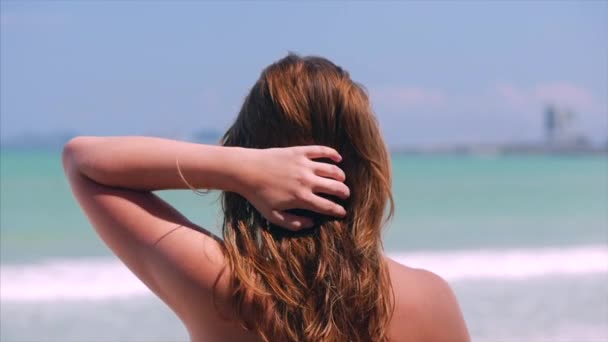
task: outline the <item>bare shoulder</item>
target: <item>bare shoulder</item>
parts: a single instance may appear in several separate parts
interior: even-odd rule
[[[449,342],[470,341],[470,339],[462,313],[454,293],[448,283],[441,277],[427,270],[408,267],[389,258],[385,258],[388,266],[395,295],[395,310],[390,329],[390,334],[393,340],[397,341],[401,340]]]

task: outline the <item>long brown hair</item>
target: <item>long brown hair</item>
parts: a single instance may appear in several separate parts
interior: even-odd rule
[[[256,148],[265,148],[312,144],[334,147],[343,157],[340,167],[344,170],[351,196],[341,203],[347,211],[346,218],[316,217],[316,226],[304,232],[292,233],[270,224],[239,194],[227,192],[221,194],[224,213],[223,235],[228,266],[231,271],[236,310],[244,327],[256,332],[266,341],[385,341],[393,307],[393,294],[388,271],[383,259],[381,228],[393,211],[389,157],[366,93],[361,86],[353,82],[345,70],[322,57],[302,57],[291,54],[266,68],[247,96],[236,120],[223,137],[223,145]],[[391,205],[386,212],[387,201]]]

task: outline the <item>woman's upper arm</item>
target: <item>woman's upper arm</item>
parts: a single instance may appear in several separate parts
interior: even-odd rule
[[[210,233],[192,223],[175,209],[152,192],[122,189],[101,185],[91,180],[70,166],[64,161],[64,166],[75,197],[97,232],[106,244],[125,264],[136,275],[184,320],[192,316],[193,309],[199,310],[198,315],[211,303],[215,283],[223,269],[224,262],[221,241]]]

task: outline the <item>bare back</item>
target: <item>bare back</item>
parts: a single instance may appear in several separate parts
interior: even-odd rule
[[[384,258],[388,265],[395,296],[395,308],[389,329],[390,339],[394,341],[439,341],[454,342],[470,340],[464,319],[454,294],[445,280],[433,273],[425,270],[411,268],[398,263],[390,258]],[[222,319],[218,314],[209,316],[206,309],[205,319],[190,327],[189,331],[193,341],[261,341],[255,335],[242,329],[233,321]],[[220,295],[222,304],[220,309],[225,317],[235,317],[231,309],[228,274],[223,274],[219,282],[216,294]]]

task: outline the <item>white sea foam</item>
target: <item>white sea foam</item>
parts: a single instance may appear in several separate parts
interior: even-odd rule
[[[608,274],[608,246],[603,245],[562,248],[547,248],[492,250],[437,251],[390,254],[394,259],[409,266],[428,269],[440,275],[449,281],[480,279],[518,279],[550,275]],[[0,301],[77,300],[102,300],[106,299],[149,295],[150,291],[124,266],[117,259],[83,259],[52,260],[33,264],[18,265],[6,264],[0,265]]]
[[[390,255],[397,261],[408,266],[428,269],[451,281],[470,279],[490,279],[494,278],[509,279],[517,279],[551,275],[569,275],[601,273],[608,274],[608,245],[595,245],[578,247],[492,250],[487,249],[443,252],[430,252],[402,253]]]

